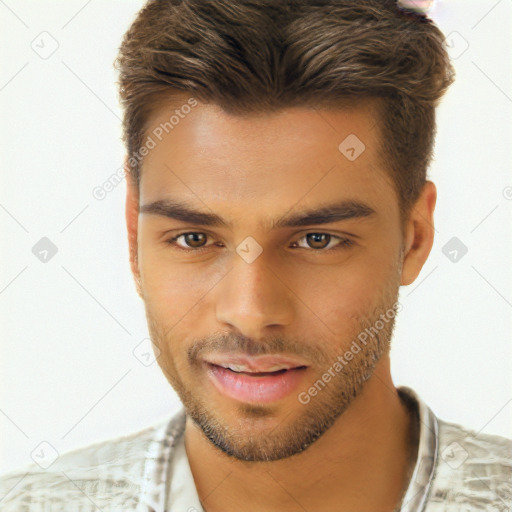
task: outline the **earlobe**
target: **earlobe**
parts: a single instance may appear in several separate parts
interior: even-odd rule
[[[140,279],[140,274],[138,262],[138,224],[139,202],[139,193],[138,188],[128,170],[127,156],[124,163],[126,186],[126,195],[125,214],[128,238],[129,250],[129,258],[131,270],[134,278],[138,295],[142,298],[142,291]]]
[[[405,256],[402,267],[401,285],[405,286],[413,283],[419,274],[431,251],[434,238],[434,218],[433,218],[437,195],[437,191],[434,182],[427,181],[416,203],[412,209],[406,228]]]

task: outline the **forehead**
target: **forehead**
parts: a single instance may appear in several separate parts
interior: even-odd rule
[[[378,209],[378,204],[396,201],[393,185],[388,175],[379,163],[377,118],[374,104],[370,102],[350,109],[336,109],[289,108],[276,113],[241,116],[228,114],[215,105],[198,104],[190,108],[181,108],[178,102],[158,109],[150,119],[144,140],[152,139],[151,146],[143,161],[141,178],[140,199],[142,204],[172,197],[182,199],[199,207],[215,209],[221,205],[224,212],[232,211],[234,215],[280,209],[284,211],[297,205],[310,206],[332,203],[341,199],[363,200]]]

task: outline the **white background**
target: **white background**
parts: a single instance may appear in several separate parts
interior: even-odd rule
[[[0,438],[2,442],[0,472],[33,462],[29,454],[44,440],[59,452],[140,429],[176,411],[181,405],[156,363],[146,367],[132,354],[135,347],[148,336],[142,300],[137,297],[129,268],[124,212],[124,181],[100,201],[91,194],[121,167],[124,152],[113,63],[122,36],[143,2],[131,0],[46,2],[5,0],[0,2],[1,51],[0,88],[1,157],[0,222],[2,254],[0,272],[1,361]],[[512,23],[512,3],[508,0],[440,0],[430,13],[450,42],[457,78],[438,110],[438,134],[435,158],[429,175],[438,186],[435,247],[416,282],[400,290],[403,309],[397,321],[392,354],[394,383],[413,387],[441,418],[460,423],[479,431],[512,436],[512,319],[511,238],[512,193],[511,158],[512,95],[510,27]],[[444,255],[441,248],[455,235],[469,248],[467,254],[455,264]],[[31,248],[43,237],[48,237],[59,250],[46,264],[35,257]],[[49,52],[58,43],[57,51],[43,59],[32,48]]]

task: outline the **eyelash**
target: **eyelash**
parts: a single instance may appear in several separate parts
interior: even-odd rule
[[[329,253],[345,249],[353,245],[353,243],[350,239],[341,237],[327,233],[317,232],[311,232],[303,235],[299,240],[312,234],[321,235],[328,235],[331,237],[330,244],[332,238],[337,239],[340,241],[337,245],[329,249],[316,249],[312,248],[298,247],[300,249],[308,249],[314,252],[321,253]],[[200,232],[183,232],[168,240],[165,241],[168,244],[179,250],[187,252],[201,253],[207,250],[211,246],[205,246],[198,248],[184,248],[176,244],[176,242],[179,237],[189,234],[207,234]]]

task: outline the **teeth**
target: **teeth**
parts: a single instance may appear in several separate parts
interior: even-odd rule
[[[242,365],[230,364],[228,366],[224,366],[222,367],[230,369],[236,372],[245,372],[260,373],[258,372],[253,372],[248,368]],[[275,365],[264,371],[267,372],[272,372],[277,371],[283,369],[288,369],[288,367],[280,365]]]
[[[227,368],[232,370],[238,372],[246,371],[244,367],[239,365],[231,364],[232,365],[228,365]]]

